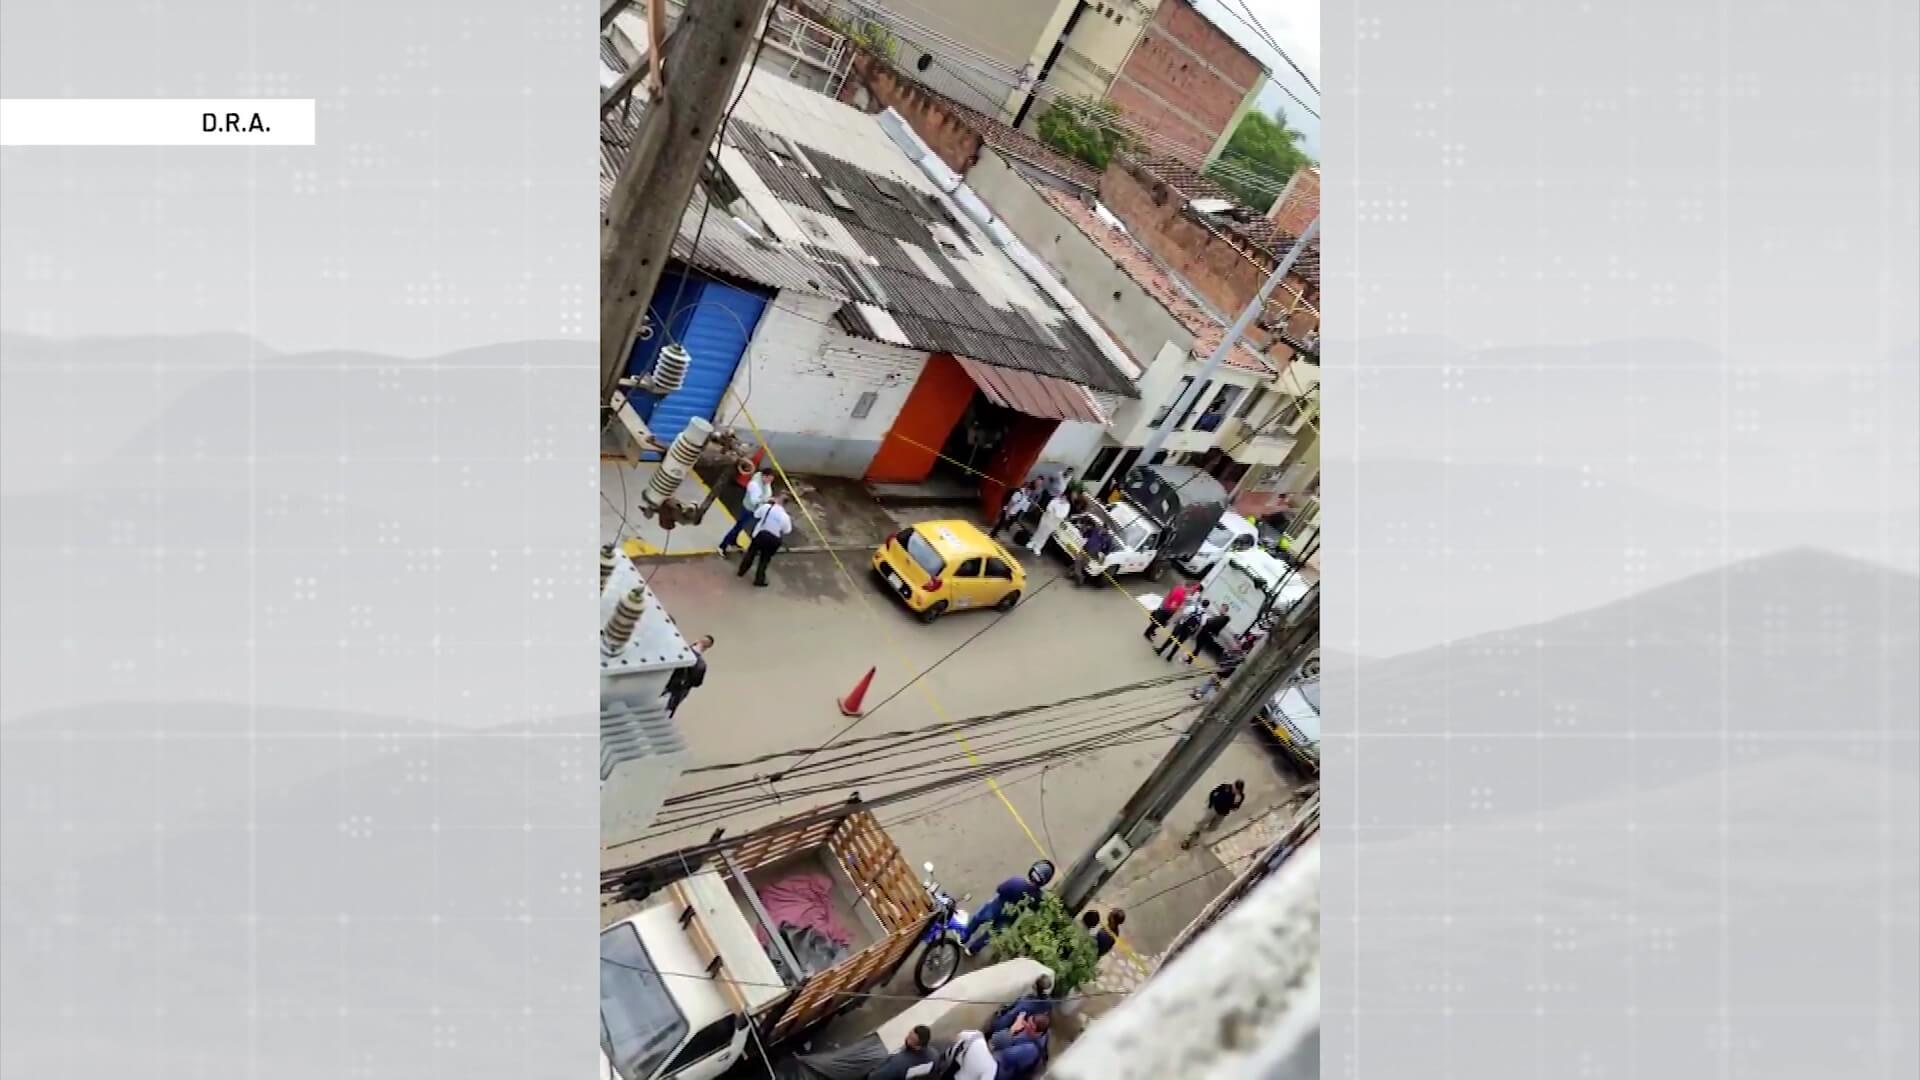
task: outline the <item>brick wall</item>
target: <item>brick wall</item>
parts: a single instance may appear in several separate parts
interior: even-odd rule
[[[1320,177],[1318,168],[1304,167],[1296,170],[1286,187],[1270,209],[1267,217],[1279,228],[1293,236],[1299,236],[1319,214]]]
[[[948,167],[963,175],[977,159],[983,142],[982,138],[951,112],[940,98],[928,92],[917,83],[900,75],[868,53],[856,51],[851,74],[843,86],[840,100],[877,113],[889,108],[895,109]]]
[[[1116,161],[1109,168],[1099,184],[1099,198],[1125,225],[1130,233],[1194,287],[1213,307],[1230,317],[1236,316],[1264,282],[1273,264],[1249,259],[1230,243],[1184,213],[1181,193],[1143,173],[1136,175],[1123,161]],[[1256,327],[1247,336],[1263,347],[1270,343]],[[1303,313],[1297,333],[1311,325],[1311,317]],[[1296,277],[1288,278],[1292,288],[1304,288],[1305,283]],[[1281,345],[1284,355],[1292,351]]]
[[[1264,74],[1259,62],[1183,0],[1166,0],[1159,8],[1136,47],[1120,71],[1109,94],[1113,101],[1142,125],[1197,154],[1205,155],[1228,127],[1240,103]]]

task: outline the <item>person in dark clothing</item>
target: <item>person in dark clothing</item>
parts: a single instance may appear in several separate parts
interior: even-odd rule
[[[1233,651],[1225,655],[1204,684],[1191,691],[1191,697],[1196,701],[1204,702],[1212,698],[1224,685],[1245,658],[1245,651]]]
[[[1095,583],[1099,578],[1101,571],[1094,568],[1115,549],[1115,540],[1111,531],[1103,522],[1096,522],[1082,543],[1082,552],[1076,563],[1076,582],[1083,585]]]
[[[1022,903],[1037,902],[1044,894],[1044,887],[1054,875],[1054,866],[1050,861],[1043,859],[1034,863],[1025,877],[1008,878],[998,886],[994,895],[975,914],[969,927],[968,952],[976,955],[985,948],[990,939],[989,929],[1009,925],[1015,917],[1015,909]]]
[[[1082,914],[1082,925],[1094,940],[1098,957],[1103,958],[1111,951],[1117,942],[1117,938],[1103,926],[1098,912],[1090,909]]]
[[[918,1077],[931,1074],[934,1056],[931,1050],[932,1031],[925,1025],[918,1025],[905,1035],[903,1048],[893,1054],[867,1073],[865,1080],[914,1080]]]
[[[1184,584],[1176,583],[1163,599],[1151,615],[1149,624],[1142,637],[1152,642],[1158,631],[1178,614],[1187,600],[1188,591]]]
[[[1049,971],[1039,976],[1030,992],[1014,1002],[996,1011],[987,1029],[987,1033],[991,1035],[1008,1030],[1023,1016],[1034,1016],[1051,1013],[1053,1005],[1052,993],[1055,980]]]
[[[1186,662],[1191,666],[1198,651],[1208,642],[1216,640],[1218,635],[1229,623],[1231,619],[1229,604],[1222,603],[1202,623],[1196,636],[1193,649],[1187,653]]]
[[[1168,637],[1156,650],[1156,654],[1169,661],[1173,660],[1178,653],[1188,650],[1188,643],[1194,639],[1207,617],[1209,602],[1203,600],[1193,610],[1181,617],[1174,625]]]
[[[997,1066],[996,1080],[1023,1080],[1036,1074],[1048,1057],[1050,1021],[1050,1014],[1044,1013],[1030,1016],[1023,1016],[1007,1029],[991,1036],[988,1042]]]
[[[692,690],[703,685],[707,669],[705,655],[715,643],[713,635],[707,635],[690,644],[690,649],[696,658],[691,666],[677,669],[669,676],[666,686],[668,716],[673,716]]]
[[[1183,850],[1190,849],[1202,834],[1216,828],[1229,813],[1243,805],[1245,784],[1243,780],[1236,780],[1229,784],[1223,783],[1210,791],[1207,802],[1208,813],[1180,845]]]

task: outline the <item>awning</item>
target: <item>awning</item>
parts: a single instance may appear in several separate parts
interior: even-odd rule
[[[1022,370],[1000,367],[958,356],[954,357],[984,394],[994,403],[1024,414],[1039,417],[1105,425],[1107,419],[1087,388],[1065,380]]]

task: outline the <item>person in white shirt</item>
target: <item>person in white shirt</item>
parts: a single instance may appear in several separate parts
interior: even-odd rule
[[[737,571],[737,577],[744,577],[750,568],[757,563],[754,584],[759,587],[767,586],[766,572],[771,560],[782,544],[784,537],[792,531],[792,520],[784,508],[786,493],[775,493],[754,513],[751,539],[748,550]]]
[[[774,471],[771,466],[762,466],[750,479],[742,500],[743,511],[720,542],[719,547],[723,556],[730,556],[740,538],[748,535],[748,527],[754,520],[755,513],[767,503],[772,493]]]
[[[955,1080],[994,1080],[999,1068],[986,1038],[977,1030],[963,1030],[957,1037],[953,1053],[958,1060],[958,1070],[954,1073]]]
[[[1002,531],[1015,523],[1024,515],[1031,505],[1029,493],[1024,486],[1013,490],[1007,497],[997,519],[989,533],[990,537],[997,539]]]
[[[1047,543],[1056,529],[1071,514],[1071,504],[1065,494],[1055,494],[1044,508],[1041,519],[1036,526],[1028,546],[1029,550],[1036,556],[1043,554]]]

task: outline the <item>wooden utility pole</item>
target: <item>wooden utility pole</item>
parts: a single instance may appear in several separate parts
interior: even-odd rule
[[[721,120],[733,96],[738,72],[751,62],[751,51],[770,0],[701,0],[687,5],[673,34],[663,67],[668,80],[659,99],[650,102],[635,134],[602,220],[600,317],[601,405],[607,405],[623,371],[629,341],[644,315],[668,258],[683,214]]]
[[[1203,774],[1240,732],[1245,732],[1262,707],[1297,674],[1319,645],[1319,593],[1317,584],[1262,639],[1180,739],[1058,885],[1058,895],[1069,910],[1078,912],[1131,854],[1151,838]]]

